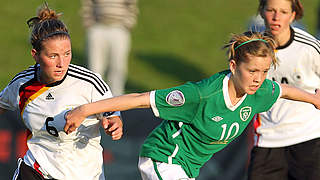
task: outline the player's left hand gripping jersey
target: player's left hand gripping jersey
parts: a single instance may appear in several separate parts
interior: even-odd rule
[[[237,104],[233,106],[229,97],[228,90],[228,83],[230,75],[230,71],[224,71],[209,78],[196,83],[187,83],[181,86],[162,90],[153,91],[150,98],[151,106],[155,115],[163,119],[163,123],[150,134],[143,146],[140,156],[149,157],[155,160],[163,162],[177,164],[181,165],[189,177],[197,177],[200,169],[206,161],[210,159],[212,155],[222,149],[234,139],[240,135],[249,123],[255,113],[262,112],[268,110],[279,97],[281,93],[281,89],[278,83],[267,80],[265,81],[255,94],[251,95],[245,95]]]
[[[71,180],[72,179],[104,179],[103,169],[102,148],[100,145],[100,135],[99,131],[101,115],[91,116],[84,120],[78,129],[74,132],[68,135],[64,133],[63,128],[65,124],[65,120],[64,116],[67,111],[80,105],[111,97],[113,96],[108,87],[98,74],[96,74],[82,67],[70,64],[67,74],[62,81],[47,85],[40,83],[37,79],[38,65],[33,66],[26,70],[16,75],[6,88],[0,94],[0,107],[10,110],[20,110],[22,119],[27,128],[31,133],[28,138],[27,143],[29,149],[24,158],[25,163],[34,168],[37,164],[40,165],[39,171],[46,177],[50,178]],[[114,115],[120,116],[120,112],[116,112]]]

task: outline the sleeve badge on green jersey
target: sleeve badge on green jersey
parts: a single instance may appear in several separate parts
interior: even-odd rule
[[[272,95],[274,95],[275,90],[275,86],[273,81],[272,83]]]
[[[178,90],[173,90],[175,91],[171,91],[166,97],[166,101],[169,105],[174,106],[181,106],[185,103],[185,99],[183,94],[182,92]]]
[[[240,117],[242,121],[247,121],[251,114],[252,110],[252,108],[248,106],[244,107],[240,109]]]

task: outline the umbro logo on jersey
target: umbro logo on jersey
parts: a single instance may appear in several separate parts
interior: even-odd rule
[[[50,92],[46,97],[45,99],[48,100],[54,100],[54,98]]]
[[[219,116],[216,116],[212,118],[213,121],[218,122],[222,120],[223,118]]]

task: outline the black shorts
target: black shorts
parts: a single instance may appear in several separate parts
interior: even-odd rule
[[[277,148],[268,148],[254,147],[251,152],[251,156],[249,168],[248,173],[248,180],[320,180],[320,138],[316,139],[294,145],[285,147]]]
[[[29,166],[24,163],[22,159],[19,159],[18,162],[18,167],[15,172],[13,178],[13,180],[47,180],[39,173],[36,170]]]

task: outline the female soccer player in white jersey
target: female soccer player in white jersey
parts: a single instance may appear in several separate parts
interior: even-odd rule
[[[77,179],[96,180],[105,180],[104,174],[102,152],[102,148],[100,145],[100,137],[99,128],[101,124],[100,119],[104,122],[103,126],[109,125],[108,133],[113,133],[112,138],[117,141],[122,135],[122,124],[119,112],[116,112],[107,119],[100,114],[89,116],[83,121],[76,131],[67,135],[63,130],[65,123],[65,112],[82,104],[88,103],[107,98],[112,97],[109,87],[103,81],[100,76],[82,67],[70,64],[71,58],[71,41],[66,27],[63,22],[59,20],[59,15],[45,4],[38,12],[37,16],[28,20],[28,24],[32,29],[30,38],[32,46],[31,54],[37,64],[16,75],[3,91],[0,94],[0,112],[2,113],[7,110],[19,110],[23,121],[30,133],[27,140],[28,150],[23,159],[19,159],[18,163],[18,167],[14,175],[13,179],[24,180],[37,180],[50,179],[73,180]]]
[[[320,111],[315,109],[311,104],[283,99],[281,97],[273,106],[269,111],[260,114],[255,122],[255,145],[251,153],[251,162],[249,168],[249,179],[269,180],[273,179],[280,180],[320,180]],[[259,11],[264,20],[266,28],[266,32],[272,35],[277,42],[276,56],[279,62],[276,69],[271,69],[268,74],[267,78],[281,83],[285,83],[302,89],[311,93],[320,87],[320,42],[315,38],[303,30],[290,26],[294,21],[302,18],[303,14],[303,8],[299,0],[260,0]]]
[[[147,108],[151,107],[155,115],[163,119],[163,123],[148,136],[141,149],[139,161],[139,169],[143,180],[160,180],[195,179],[199,174],[200,168],[211,158],[213,154],[221,150],[242,133],[256,113],[268,110],[276,101],[280,97],[309,102],[320,108],[320,94],[309,93],[287,85],[283,85],[273,81],[265,79],[271,64],[276,64],[274,53],[275,44],[271,38],[257,33],[253,34],[245,33],[246,34],[235,35],[227,46],[229,50],[229,70],[223,71],[199,82],[190,82],[177,87],[143,93],[135,93],[116,97],[81,106],[69,112],[66,116],[66,125],[64,129],[68,134],[77,128],[85,117],[99,112],[118,111],[136,108]]]

